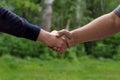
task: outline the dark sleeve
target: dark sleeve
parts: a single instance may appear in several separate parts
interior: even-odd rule
[[[115,14],[119,17],[120,17],[120,4],[114,11]]]
[[[0,32],[4,32],[15,36],[18,37],[26,38],[27,39],[34,40],[35,41],[36,40],[38,36],[40,31],[40,27],[39,27],[28,22],[24,19],[9,11],[0,6]]]

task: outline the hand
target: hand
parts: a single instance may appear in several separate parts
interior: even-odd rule
[[[68,47],[69,48],[74,45],[74,40],[71,33],[67,30],[63,29],[64,30],[57,31],[57,37],[60,38],[60,37],[64,37],[66,41],[66,43]]]
[[[64,44],[63,47],[61,49],[56,47],[52,47],[53,50],[56,50],[57,52],[63,51],[62,53],[64,53],[67,48],[69,48],[74,45],[73,44],[74,42],[71,33],[68,31],[64,29],[59,31],[56,31],[55,30],[50,33],[55,34],[57,38],[57,37],[63,39],[65,43]],[[66,43],[66,44],[65,44]],[[67,45],[67,46],[66,46]]]
[[[62,43],[57,42],[60,44],[62,44],[61,47],[49,47],[52,49],[58,52],[63,53],[65,52],[68,47],[67,44],[66,39],[67,38],[62,36],[60,37],[56,37],[60,34],[57,33],[59,32],[55,30],[50,33],[53,35],[55,35],[55,37],[62,40],[64,42]]]
[[[67,46],[65,42],[64,43],[64,39],[55,37],[57,36],[57,34],[52,32],[53,33],[50,33],[42,29],[41,30],[37,39],[39,41],[43,42],[43,43],[57,51],[57,52],[64,53],[65,50]]]

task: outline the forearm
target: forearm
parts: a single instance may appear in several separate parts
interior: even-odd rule
[[[50,33],[42,29],[41,30],[39,33],[38,38],[37,36],[37,41],[43,42],[44,44],[48,44],[49,43],[51,39],[50,38],[52,37]],[[49,39],[48,40],[48,38],[49,38]]]
[[[91,41],[101,39],[112,35],[115,34],[115,33],[120,31],[120,27],[116,26],[116,21],[115,23],[116,16],[113,12],[102,16],[98,18],[86,25],[80,28],[76,29],[72,31],[71,32],[73,38],[75,43],[76,44],[80,42],[80,43],[83,42]]]
[[[40,31],[40,28],[35,25],[32,24],[28,22],[24,19],[18,16],[12,12],[9,11],[0,6],[0,32],[8,33],[9,34],[19,37],[21,37],[32,40],[36,40]]]

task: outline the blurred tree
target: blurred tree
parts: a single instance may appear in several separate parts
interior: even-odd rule
[[[51,27],[52,15],[52,5],[54,1],[55,0],[45,0],[44,4],[43,5],[42,10],[41,23],[42,28],[48,31],[50,31]]]

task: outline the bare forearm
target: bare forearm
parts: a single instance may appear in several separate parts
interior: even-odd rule
[[[76,29],[72,31],[71,32],[73,38],[75,42],[75,44],[78,43],[90,41],[101,39],[112,35],[112,34],[116,34],[115,33],[120,31],[120,28],[116,26],[116,21],[115,23],[116,16],[113,12],[102,16],[98,18],[86,25],[80,28]]]

